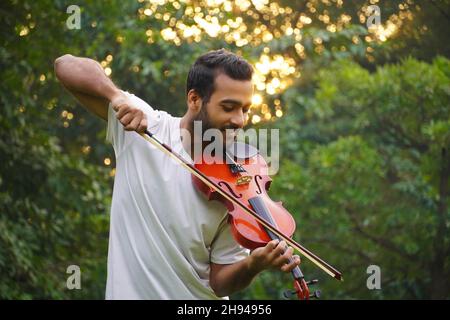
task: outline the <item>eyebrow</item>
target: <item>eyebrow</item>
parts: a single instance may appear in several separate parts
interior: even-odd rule
[[[221,103],[231,104],[237,106],[242,106],[242,102],[238,100],[230,99],[223,99],[225,100],[221,100]],[[247,103],[249,104],[244,105],[244,107],[252,105],[250,104],[252,103]]]

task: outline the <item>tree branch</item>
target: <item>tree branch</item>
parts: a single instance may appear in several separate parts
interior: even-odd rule
[[[413,256],[408,254],[392,242],[388,240],[388,238],[374,236],[374,235],[370,234],[363,229],[359,223],[354,212],[351,208],[346,207],[345,210],[353,223],[354,227],[353,229],[361,235],[366,238],[374,242],[382,247],[403,257],[413,262],[418,262]]]
[[[450,21],[450,16],[440,7],[436,4],[434,0],[432,0],[430,1],[433,6],[445,17]]]
[[[365,254],[364,252],[353,250],[344,246],[340,245],[333,241],[329,239],[323,238],[315,238],[313,239],[308,239],[308,241],[312,242],[325,244],[330,247],[337,250],[339,252],[346,252],[353,255],[356,255],[365,261],[369,263],[371,263],[373,259],[371,259],[369,255]]]

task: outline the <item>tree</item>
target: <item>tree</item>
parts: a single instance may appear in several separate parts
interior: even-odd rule
[[[450,280],[449,191],[450,102],[448,93],[450,61],[441,57],[435,59],[431,65],[412,59],[406,59],[399,64],[381,67],[373,74],[354,63],[341,61],[317,75],[317,89],[308,97],[293,94],[288,116],[279,121],[285,134],[283,150],[293,149],[284,158],[279,176],[274,183],[274,197],[278,196],[297,217],[299,228],[298,238],[308,247],[342,269],[346,282],[323,281],[323,287],[342,298],[446,298],[450,296]],[[380,266],[382,274],[382,291],[369,291],[366,286],[366,268],[372,264]]]

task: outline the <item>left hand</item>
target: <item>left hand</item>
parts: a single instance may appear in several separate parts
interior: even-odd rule
[[[283,272],[289,272],[299,265],[301,261],[299,255],[293,255],[293,248],[287,246],[285,241],[271,240],[265,247],[261,247],[256,249],[251,252],[250,256],[250,260],[249,264],[251,269],[259,271],[272,268],[279,269]],[[291,257],[293,259],[289,264],[288,261]]]

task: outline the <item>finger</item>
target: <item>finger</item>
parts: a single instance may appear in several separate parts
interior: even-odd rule
[[[117,112],[120,108],[120,104],[112,104],[112,106],[113,110]]]
[[[283,240],[284,241],[280,241],[276,247],[272,252],[272,259],[276,259],[277,258],[285,252],[287,248],[286,242]]]
[[[279,241],[280,240],[277,239],[273,240],[267,243],[266,247],[265,248],[267,252],[268,250],[268,253],[272,253],[272,251],[276,248],[279,243]]]
[[[118,106],[118,110],[116,114],[116,117],[119,119],[123,117],[124,115],[130,111],[130,106],[127,104],[122,104]]]
[[[119,119],[120,123],[125,127],[129,125],[134,118],[132,113],[128,113],[123,116],[123,117]]]
[[[147,120],[145,116],[141,121],[136,131],[140,133],[144,132],[147,128]]]
[[[293,270],[293,269],[299,265],[299,259],[293,258],[290,262],[285,264],[280,267],[281,271],[285,272],[289,272]]]
[[[138,127],[142,119],[142,117],[138,116],[136,117],[134,117],[131,121],[125,128],[125,130],[130,131],[135,131]]]
[[[289,262],[292,257],[293,252],[293,248],[291,247],[289,247],[284,253],[275,259],[274,258],[273,264],[276,266],[280,267],[285,264]]]

